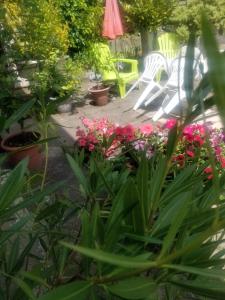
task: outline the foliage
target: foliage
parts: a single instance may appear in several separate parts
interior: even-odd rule
[[[161,1],[147,0],[136,0],[134,1],[126,0],[121,1],[124,5],[124,9],[126,13],[129,22],[130,22],[132,27],[136,30],[141,31],[147,30],[152,31],[157,31],[160,27],[162,25],[167,23],[172,12],[174,8],[175,0],[166,1],[160,0]]]
[[[57,0],[62,16],[69,27],[69,40],[70,42],[69,47],[72,53],[82,52],[90,48],[92,44],[101,39],[101,33],[103,13],[103,1],[99,0],[88,1],[84,0],[75,1],[76,0]]]
[[[170,19],[171,23],[176,26],[175,27],[178,34],[182,40],[186,41],[188,40],[189,32],[194,32],[198,35],[200,35],[201,13],[203,9],[207,13],[209,20],[213,23],[215,27],[219,32],[223,32],[225,25],[225,20],[224,16],[225,8],[225,0],[218,0],[210,1],[208,0],[204,1],[190,0],[188,1],[184,1],[176,6],[174,9]]]
[[[16,57],[20,56],[20,59],[47,59],[52,52],[58,52],[58,54],[62,54],[66,53],[68,46],[68,29],[66,25],[63,25],[59,16],[59,12],[53,1],[49,1],[45,0],[41,1],[35,0],[18,0],[14,1],[4,1],[3,6],[5,10],[3,21],[3,29],[7,30],[11,36],[11,41],[10,45],[11,51],[16,52]]]

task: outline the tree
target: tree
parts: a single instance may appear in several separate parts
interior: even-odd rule
[[[142,37],[142,47],[143,55],[149,53],[150,48],[148,36],[149,37],[148,31],[155,32],[163,25],[167,24],[174,8],[174,6],[177,1],[173,0],[166,0],[168,1],[162,0],[122,0],[124,10],[127,16],[128,21],[135,30],[140,32]]]
[[[200,34],[200,22],[201,14],[204,9],[209,19],[216,29],[221,33],[222,33],[225,28],[225,0],[188,0],[186,1],[179,1],[180,3],[175,8],[172,13],[170,20],[171,24],[174,28],[182,40],[186,41],[188,38],[190,32],[195,32],[196,36]]]

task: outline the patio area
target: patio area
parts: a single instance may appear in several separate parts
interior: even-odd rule
[[[133,108],[138,98],[143,91],[146,85],[141,85],[140,88],[133,90],[124,100],[111,94],[110,97],[110,102],[104,106],[94,106],[90,97],[87,92],[89,88],[96,84],[86,78],[83,79],[80,95],[72,97],[73,107],[72,111],[68,113],[53,114],[52,119],[55,124],[56,124],[61,142],[69,145],[73,145],[76,139],[75,133],[77,126],[82,126],[81,117],[86,117],[90,119],[107,118],[111,121],[120,125],[132,124],[137,125],[149,123],[155,126],[164,124],[166,120],[174,117],[171,115],[165,115],[157,122],[153,122],[152,118],[162,104],[163,97],[158,98],[146,107],[142,105],[138,110],[134,111]],[[207,122],[213,122],[214,127],[221,128],[222,126],[219,116],[218,116],[216,107],[206,111]]]

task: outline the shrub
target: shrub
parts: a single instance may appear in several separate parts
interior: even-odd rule
[[[56,51],[59,55],[66,53],[68,46],[68,30],[67,25],[62,24],[59,12],[53,1],[49,1],[45,0],[41,1],[35,0],[17,0],[15,1],[4,1],[3,6],[5,10],[3,22],[3,29],[6,28],[11,35],[11,44],[10,46],[13,50],[15,55],[21,59],[47,59],[51,53]]]
[[[95,42],[101,40],[101,34],[103,18],[103,1],[99,0],[90,1],[82,0],[61,0],[57,1],[63,17],[65,21],[69,27],[69,42],[70,40],[69,48],[72,53],[82,52],[88,49]]]

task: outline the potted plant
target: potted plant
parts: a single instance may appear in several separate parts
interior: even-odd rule
[[[94,104],[97,106],[101,106],[106,105],[109,101],[109,91],[110,87],[105,85],[102,83],[98,83],[98,84],[92,87],[88,90],[91,95],[93,100],[94,100]]]
[[[104,65],[100,56],[99,49],[96,49],[96,47],[92,47],[94,48],[90,50],[89,57],[89,62],[93,70],[94,75],[93,78],[97,83],[97,84],[88,89],[88,91],[91,95],[95,105],[97,106],[101,106],[106,105],[109,101],[109,92],[110,86],[100,79],[103,77],[100,75],[104,69],[109,69],[109,66]]]

